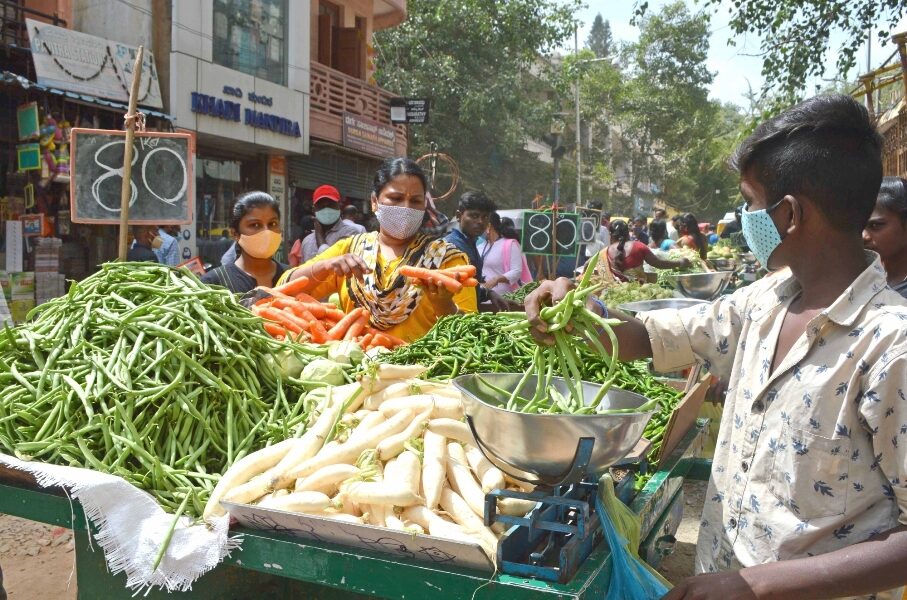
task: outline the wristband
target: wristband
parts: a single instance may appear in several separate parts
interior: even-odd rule
[[[602,312],[601,316],[606,319],[609,318],[609,311],[606,304],[599,298],[595,296],[590,296],[591,301],[600,308]]]

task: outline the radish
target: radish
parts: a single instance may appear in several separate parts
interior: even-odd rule
[[[474,512],[463,498],[446,486],[442,491],[441,498],[441,506],[457,524],[461,525],[466,531],[478,537],[482,545],[491,556],[496,555],[497,537]]]
[[[377,411],[369,411],[369,413],[363,417],[359,424],[348,436],[348,441],[363,434],[368,435],[374,427],[384,422],[386,418],[383,414]]]
[[[332,506],[331,499],[323,493],[311,491],[293,493],[277,498],[272,497],[265,500],[258,505],[264,508],[283,510],[292,512],[313,513],[319,513]]]
[[[514,516],[524,516],[538,504],[534,501],[516,498],[499,498],[497,502],[497,509],[500,514]]]
[[[298,481],[295,487],[295,492],[308,491],[316,491],[331,495],[337,491],[339,484],[346,480],[359,475],[360,471],[358,467],[342,463],[326,466],[306,477]]]
[[[296,478],[307,476],[321,468],[332,464],[345,463],[357,460],[362,452],[369,449],[374,449],[381,440],[402,430],[413,420],[414,414],[412,410],[404,409],[386,421],[373,428],[369,435],[353,436],[346,442],[328,450],[321,452],[285,473],[278,479],[272,481],[272,488],[277,489],[290,485]]]
[[[421,437],[433,409],[427,408],[417,415],[413,421],[401,432],[386,438],[379,443],[376,448],[378,455],[381,460],[388,460],[398,455],[403,451],[405,443],[412,438],[417,437]]]
[[[356,481],[343,484],[342,489],[344,498],[348,498],[360,504],[369,504],[373,509],[375,505],[398,506],[404,507],[423,504],[424,500],[417,494],[407,487],[402,486],[398,483],[389,481],[381,481],[371,482]]]
[[[448,443],[447,472],[448,478],[454,490],[462,497],[477,516],[484,517],[484,510],[485,496],[480,485],[473,476],[468,464],[466,455],[462,446],[457,443]]]
[[[417,455],[409,450],[405,450],[394,461],[395,468],[394,473],[394,477],[390,477],[385,474],[385,480],[398,481],[401,486],[406,486],[413,494],[418,495],[420,487],[421,473],[421,464]]]
[[[341,512],[334,512],[327,511],[320,513],[313,513],[314,516],[356,524],[364,524],[365,522],[362,516],[356,516]]]
[[[447,443],[446,438],[435,433],[429,429],[424,433],[423,442],[424,447],[423,454],[421,480],[421,489],[426,501],[426,506],[430,509],[435,509],[439,503],[441,490],[445,484],[447,467]]]
[[[429,430],[437,434],[464,444],[475,445],[476,441],[468,425],[458,419],[444,418],[435,418],[430,421],[428,426]]]
[[[298,442],[298,438],[291,438],[252,453],[233,463],[220,479],[211,494],[203,512],[203,519],[207,521],[226,514],[225,510],[220,504],[220,500],[233,488],[247,482],[253,477],[260,474],[276,465]]]
[[[420,412],[427,409],[432,409],[431,415],[432,419],[445,417],[455,419],[463,418],[463,406],[461,400],[447,397],[426,394],[390,399],[383,403],[379,410],[386,416],[390,416],[405,408]]]
[[[363,407],[370,410],[378,410],[381,404],[387,400],[411,395],[411,388],[409,382],[396,382],[383,389],[368,396],[363,400]]]
[[[486,494],[495,489],[504,489],[506,485],[503,472],[494,466],[483,454],[478,448],[471,446],[466,451],[467,461],[480,482],[482,490]]]

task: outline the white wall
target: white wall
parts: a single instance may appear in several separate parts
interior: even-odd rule
[[[213,63],[213,0],[173,0],[173,9],[170,84],[170,112],[177,118],[175,126],[197,131],[202,136],[211,135],[263,146],[260,150],[280,154],[308,154],[309,70],[311,25],[310,0],[288,0],[287,73],[287,86],[280,86],[269,81],[225,68]],[[196,92],[241,103],[243,109],[251,108],[299,122],[302,132],[301,138],[296,138],[234,122],[191,112],[191,92]],[[246,99],[250,91],[273,98],[273,105],[269,107],[254,105]],[[242,88],[244,98],[240,99],[223,95],[224,85]]]
[[[152,19],[151,0],[128,0],[128,3],[115,0],[74,0],[72,29],[103,38],[134,46],[142,45],[156,51],[152,46]]]

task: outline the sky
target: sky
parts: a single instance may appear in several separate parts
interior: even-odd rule
[[[761,75],[762,59],[754,55],[759,52],[759,38],[752,35],[743,39],[737,39],[735,47],[728,46],[727,42],[732,33],[729,26],[728,6],[732,4],[729,0],[725,0],[720,9],[712,15],[710,47],[707,63],[708,67],[715,75],[709,96],[724,102],[730,102],[745,108],[747,103],[745,96],[749,84],[757,92],[764,82]],[[630,23],[635,2],[628,0],[586,0],[587,7],[579,12],[578,18],[584,23],[579,32],[580,48],[584,45],[591,25],[597,13],[601,13],[603,18],[609,21],[614,39],[625,42],[636,41],[640,31]],[[896,46],[885,40],[874,39],[871,51],[872,64],[875,69],[896,50]],[[841,37],[832,36],[833,46],[827,57],[828,77],[834,76],[835,71],[833,67],[837,57],[834,44],[836,38],[839,44]],[[866,72],[866,53],[865,48],[858,53],[857,68],[861,74]],[[649,11],[656,12],[669,0],[649,0]],[[907,31],[907,14],[893,31]],[[701,4],[686,0],[686,4],[694,11],[702,9]],[[857,73],[852,69],[848,79],[855,80]]]

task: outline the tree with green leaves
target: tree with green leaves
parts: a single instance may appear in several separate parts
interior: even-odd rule
[[[375,35],[379,86],[403,97],[431,97],[430,123],[410,126],[410,155],[417,156],[427,151],[431,142],[437,143],[440,150],[451,155],[460,167],[462,187],[483,189],[504,206],[527,206],[536,193],[548,194],[551,183],[550,170],[525,148],[527,138],[539,139],[549,130],[552,115],[558,109],[547,99],[549,70],[541,59],[572,37],[578,1],[565,0],[555,3],[545,0],[409,0],[407,21]]]
[[[603,19],[599,12],[593,21],[586,43],[586,48],[592,51],[598,57],[603,58],[611,55],[614,50],[614,44],[609,21]]]
[[[809,80],[822,77],[826,69],[826,58],[830,51],[837,50],[836,74],[845,78],[856,64],[857,54],[865,44],[871,32],[881,38],[886,38],[907,10],[904,0],[772,0],[736,0],[732,3],[726,3],[721,0],[703,0],[704,4],[717,9],[725,5],[729,11],[732,36],[728,43],[734,45],[733,37],[754,33],[760,37],[763,63],[762,74],[764,78],[763,95],[773,94],[776,105],[788,104],[802,97]],[[637,16],[645,14],[649,2],[637,2]],[[838,36],[844,39],[838,47],[833,47],[832,38]]]

